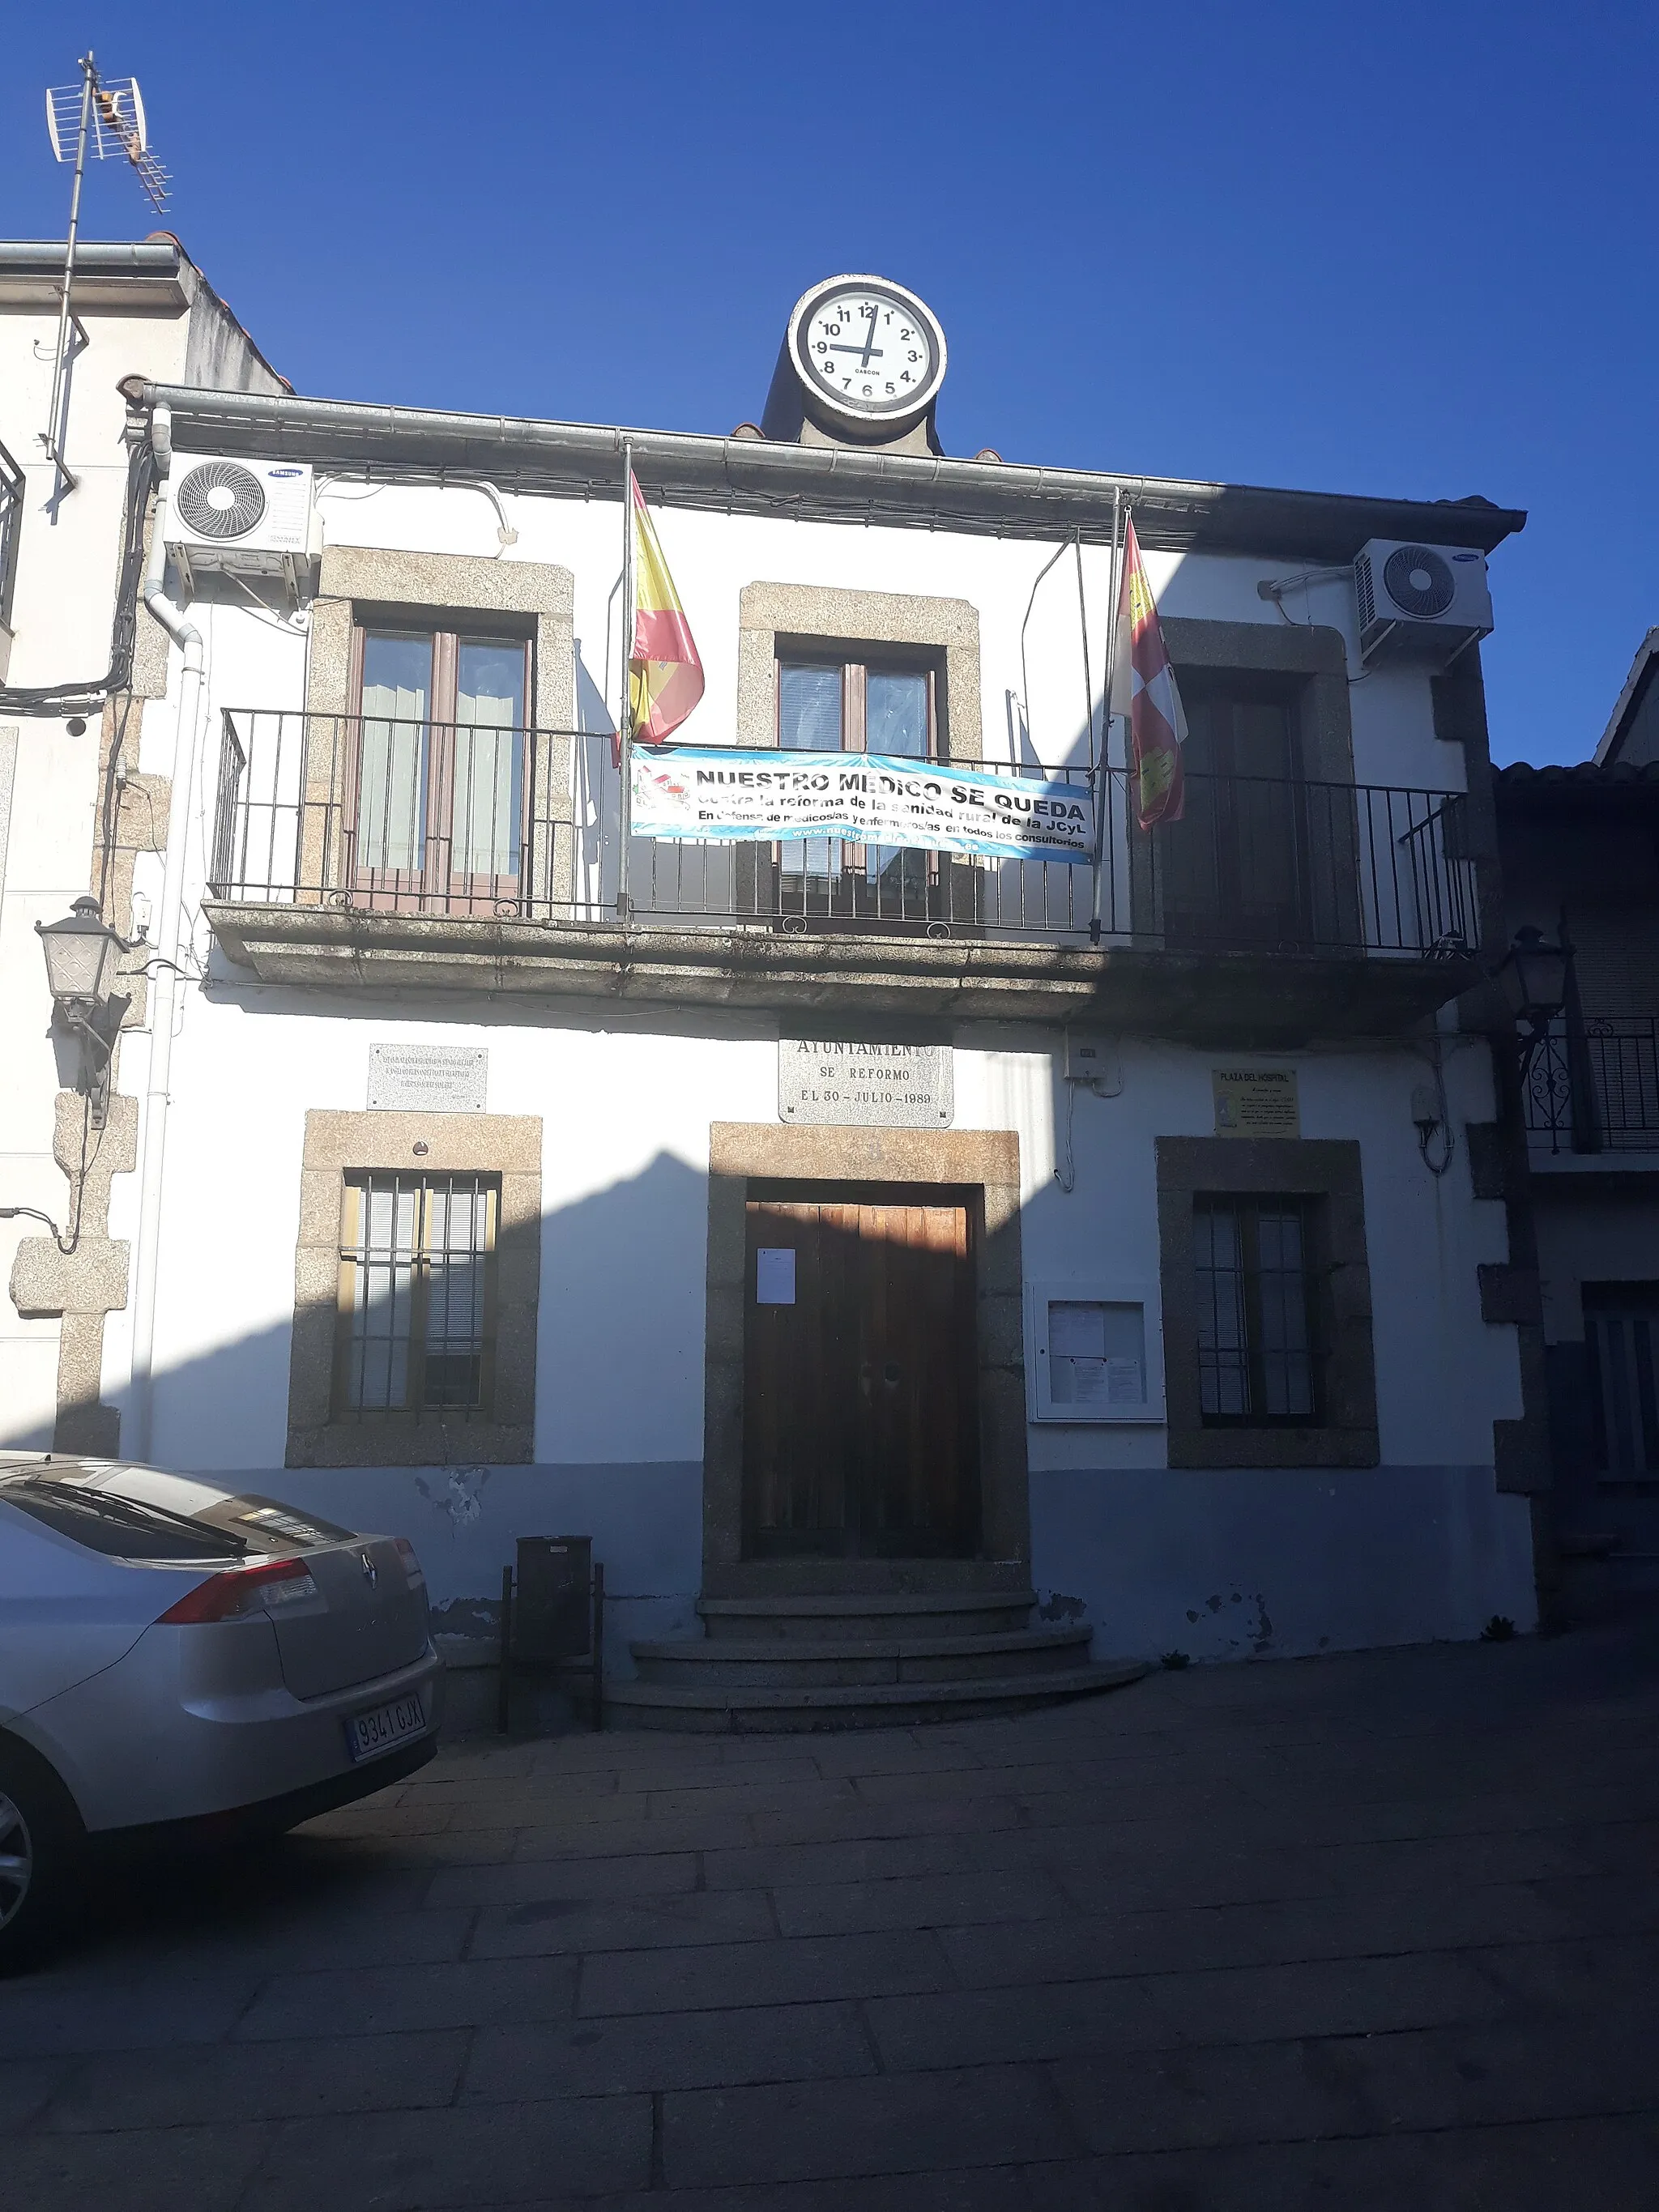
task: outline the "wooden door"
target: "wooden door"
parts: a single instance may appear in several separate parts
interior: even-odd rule
[[[1283,697],[1251,692],[1237,678],[1231,692],[1190,688],[1184,819],[1157,830],[1164,935],[1170,946],[1274,949],[1302,945],[1309,935],[1304,810],[1290,706]]]
[[[752,1186],[747,1209],[744,1455],[745,1548],[750,1556],[971,1557],[979,1538],[973,1218],[968,1194],[932,1186]]]

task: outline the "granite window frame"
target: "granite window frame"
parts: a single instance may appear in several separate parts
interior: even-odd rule
[[[303,698],[307,720],[301,782],[304,811],[298,870],[310,902],[347,885],[351,860],[346,833],[354,804],[350,731],[361,702],[356,692],[362,630],[381,629],[527,640],[526,726],[536,733],[534,765],[524,793],[526,833],[538,826],[541,850],[526,849],[513,903],[540,916],[568,908],[572,896],[577,717],[574,571],[553,563],[332,544],[324,550],[308,646]],[[440,896],[439,906],[493,921],[498,902],[485,890]]]
[[[933,672],[934,758],[977,760],[983,748],[979,615],[971,603],[957,599],[756,580],[740,591],[736,738],[738,745],[769,749],[777,745],[777,668],[780,659],[858,660],[874,666],[928,668]]]
[[[1360,1146],[1351,1139],[1158,1138],[1156,1144],[1169,1466],[1200,1468],[1364,1468],[1380,1463],[1371,1305]],[[1320,1248],[1314,1256],[1312,1292],[1323,1358],[1319,1419],[1258,1425],[1206,1420],[1200,1380],[1195,1212],[1200,1197],[1302,1198],[1318,1216]]]
[[[533,1451],[541,1234],[542,1117],[477,1114],[311,1109],[304,1122],[285,1464],[308,1468],[531,1463]],[[339,1417],[336,1397],[341,1304],[341,1242],[345,1179],[362,1173],[484,1176],[495,1178],[499,1190],[495,1239],[493,1371],[487,1418],[473,1409],[428,1409],[419,1419]]]
[[[1164,642],[1177,679],[1194,697],[1238,704],[1272,702],[1285,710],[1291,754],[1291,774],[1283,781],[1279,834],[1305,878],[1283,927],[1261,938],[1264,947],[1277,935],[1289,950],[1305,951],[1336,945],[1358,949],[1364,940],[1359,825],[1353,802],[1322,787],[1356,787],[1346,642],[1340,630],[1319,624],[1223,621],[1170,616],[1162,623]],[[1163,825],[1147,840],[1131,838],[1128,857],[1133,929],[1145,939],[1162,939],[1167,886],[1153,854],[1158,843],[1182,835],[1179,826]],[[1214,915],[1215,943],[1237,950],[1236,933],[1220,908]],[[1224,775],[1219,780],[1236,793],[1237,780]]]

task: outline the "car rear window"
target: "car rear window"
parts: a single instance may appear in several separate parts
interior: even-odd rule
[[[119,1558],[222,1559],[248,1553],[287,1555],[355,1539],[354,1532],[261,1495],[226,1492],[209,1481],[123,1462],[68,1461],[36,1462],[27,1472],[10,1475],[0,1468],[0,1496],[93,1549]]]
[[[249,1539],[135,1500],[50,1480],[27,1478],[0,1486],[4,1502],[86,1548],[109,1557],[158,1560],[210,1561],[240,1557],[251,1548]]]
[[[320,1545],[356,1540],[354,1532],[308,1514],[301,1514],[277,1502],[252,1494],[227,1498],[197,1512],[192,1517],[198,1522],[243,1538],[260,1551],[275,1553],[310,1549]]]

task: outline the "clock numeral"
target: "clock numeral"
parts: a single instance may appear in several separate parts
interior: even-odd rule
[[[868,398],[872,396],[874,387],[866,384],[862,388],[862,392],[861,396]]]
[[[826,354],[828,350],[827,342],[823,340],[815,341],[815,350],[821,354]]]
[[[893,396],[896,392],[896,386],[890,381],[884,386],[884,392],[886,396]]]
[[[910,372],[907,370],[901,373],[901,381],[906,383],[912,381]]]
[[[913,349],[908,352],[908,358],[913,362],[918,362],[920,356],[917,351]]]

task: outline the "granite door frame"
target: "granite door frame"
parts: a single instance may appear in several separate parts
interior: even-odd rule
[[[1024,1374],[1018,1137],[1012,1131],[947,1132],[714,1123],[710,1131],[704,1412],[703,1595],[725,1597],[823,1590],[1020,1589],[1029,1586],[1030,1551]],[[983,1236],[977,1253],[975,1357],[981,1518],[980,1554],[971,1560],[746,1559],[743,1553],[743,1431],[747,1199],[751,1181],[933,1185],[975,1190],[982,1207]]]

